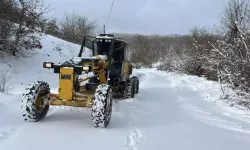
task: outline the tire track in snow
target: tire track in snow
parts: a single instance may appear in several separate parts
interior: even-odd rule
[[[137,150],[139,145],[139,142],[140,140],[143,136],[142,131],[137,128],[135,123],[137,119],[136,119],[135,115],[136,111],[135,109],[137,108],[131,107],[133,108],[128,108],[131,110],[127,112],[131,112],[127,115],[130,117],[128,117],[129,119],[128,124],[129,128],[132,128],[132,131],[126,134],[125,139],[125,143],[126,147],[130,150]],[[131,103],[130,101],[129,103]]]
[[[137,121],[135,120],[139,120],[135,117],[136,112],[137,112],[136,108],[132,107],[130,107],[130,111],[127,112],[130,112],[129,117],[130,118],[128,124],[129,126],[134,128],[133,130],[126,135],[125,143],[126,147],[130,150],[138,150],[140,140],[144,137],[142,133],[142,131],[137,128],[135,123],[133,123]],[[141,85],[142,85],[146,79],[147,77],[145,73],[138,71],[137,73],[136,71],[136,76],[138,76],[140,84]],[[136,101],[136,96],[135,98],[127,100],[124,100],[133,105],[134,101],[135,99]],[[141,86],[140,85],[140,90],[141,88]]]

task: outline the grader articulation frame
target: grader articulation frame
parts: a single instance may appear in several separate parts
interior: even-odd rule
[[[133,98],[135,93],[137,95],[139,88],[139,79],[135,76],[131,77],[132,73],[132,66],[129,62],[125,61],[125,51],[127,44],[127,42],[121,39],[115,38],[110,34],[100,34],[100,36],[94,37],[84,37],[78,57],[73,58],[60,65],[52,62],[44,62],[42,67],[53,69],[55,73],[59,74],[59,88],[58,93],[51,93],[48,83],[41,81],[34,82],[28,85],[22,98],[22,113],[25,121],[34,122],[41,120],[46,116],[50,105],[54,105],[61,106],[59,105],[92,108],[92,123],[94,127],[106,127],[109,125],[112,111],[113,95],[115,94],[119,95],[123,98]],[[82,57],[83,49],[86,47],[92,50],[92,57]],[[94,74],[90,77],[80,78],[81,75],[90,73]],[[80,85],[85,82],[88,82],[83,85]]]

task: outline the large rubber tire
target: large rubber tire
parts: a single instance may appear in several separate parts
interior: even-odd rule
[[[45,103],[45,99],[41,99],[41,101],[37,98],[39,98],[46,95],[50,93],[50,89],[48,84],[46,82],[40,81],[35,81],[37,82],[30,83],[27,88],[26,88],[22,98],[21,105],[22,115],[25,121],[30,122],[36,122],[43,119],[47,114],[49,110],[49,105],[46,105]],[[41,107],[37,107],[37,104],[39,101],[41,105],[39,106]]]
[[[133,80],[129,79],[125,82],[124,87],[124,89],[122,95],[123,93],[123,98],[126,99],[134,98],[134,91]]]
[[[97,87],[97,88],[93,98],[92,113],[92,122],[93,126],[97,128],[100,127],[106,128],[109,124],[111,119],[112,109],[112,102],[113,104],[112,97],[112,90],[110,85],[102,84]]]
[[[134,89],[135,92],[133,93],[138,94],[139,92],[139,78],[135,76],[132,77],[132,78],[134,81],[135,82]]]
[[[131,78],[130,80],[132,88],[131,86],[131,98],[134,98],[135,94],[135,80],[134,80]]]

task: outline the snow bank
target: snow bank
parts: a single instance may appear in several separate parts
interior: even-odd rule
[[[208,109],[213,110],[219,112],[224,115],[249,122],[250,114],[249,110],[245,107],[243,107],[239,105],[233,105],[225,99],[223,99],[224,95],[221,89],[221,85],[217,82],[213,81],[210,81],[205,78],[191,75],[189,75],[173,72],[158,71],[157,69],[151,69],[151,72],[157,73],[159,75],[165,77],[168,82],[172,88],[174,88],[176,92],[174,93],[177,95],[183,95],[187,96],[191,99],[197,99],[197,103],[201,103],[205,102],[206,103],[201,105],[209,106],[213,106]],[[194,94],[198,92],[198,95]],[[226,92],[230,92],[232,91],[228,91]]]

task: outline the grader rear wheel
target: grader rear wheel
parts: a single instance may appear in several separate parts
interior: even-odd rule
[[[133,93],[138,94],[139,92],[139,78],[135,76],[132,77],[132,78],[134,81],[134,90],[135,92]]]
[[[125,99],[127,99],[134,98],[134,91],[133,80],[129,79],[125,82],[124,87],[124,88],[122,92],[124,100]]]
[[[48,84],[45,82],[41,81],[37,81],[30,84],[29,85],[25,90],[25,92],[23,95],[21,104],[22,114],[25,121],[30,122],[36,122],[43,119],[47,114],[49,110],[49,105],[47,105],[45,104],[45,100],[43,97],[50,93],[50,89]]]

